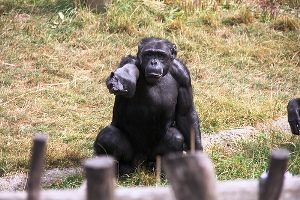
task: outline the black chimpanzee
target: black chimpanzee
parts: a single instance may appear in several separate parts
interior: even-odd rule
[[[296,98],[289,101],[287,108],[288,114],[288,122],[289,122],[292,133],[296,135],[299,135],[300,125],[300,98]]]
[[[190,133],[192,129],[195,133],[195,146],[196,150],[202,150],[200,126],[198,115],[194,107],[192,86],[189,72],[185,65],[180,61],[176,59],[177,53],[176,46],[168,41],[163,39],[155,38],[144,38],[138,46],[137,56],[128,56],[122,59],[119,68],[110,74],[106,83],[110,93],[116,94],[111,125],[106,127],[100,131],[94,144],[94,150],[97,155],[106,154],[113,155],[119,164],[119,175],[126,174],[133,172],[135,167],[139,164],[147,164],[154,161],[157,155],[163,155],[170,152],[179,151],[183,151],[184,147],[188,150],[190,149]]]

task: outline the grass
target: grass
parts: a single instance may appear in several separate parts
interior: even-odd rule
[[[84,180],[84,176],[81,174],[71,174],[71,175],[64,179],[58,181],[50,185],[43,187],[43,189],[55,189],[59,188],[62,189],[73,188],[71,189],[77,188],[82,184]]]
[[[295,136],[288,135],[278,131],[270,130],[270,132],[261,131],[259,134],[256,134],[254,139],[248,140],[243,140],[236,142],[232,142],[228,143],[226,147],[222,146],[215,145],[211,146],[207,152],[211,156],[216,172],[217,176],[219,180],[240,179],[242,174],[242,178],[247,179],[251,179],[260,177],[261,173],[268,169],[269,161],[269,157],[272,149],[277,149],[281,148],[289,150],[290,154],[290,160],[288,168],[288,171],[294,175],[299,175],[300,171],[296,163],[299,163],[299,139]]]
[[[299,58],[299,31],[300,21],[295,8],[300,5],[297,1],[281,0],[278,5],[282,8],[277,10],[269,4],[264,10],[261,5],[268,1],[258,1],[262,4],[255,4],[249,0],[243,3],[224,1],[214,5],[207,4],[199,6],[184,4],[179,1],[154,1],[118,0],[107,7],[106,11],[98,14],[93,13],[83,6],[78,8],[70,1],[52,1],[0,0],[0,162],[0,176],[24,172],[28,170],[32,138],[35,133],[42,132],[49,135],[45,168],[80,166],[84,159],[93,156],[92,144],[99,130],[110,123],[114,98],[106,89],[105,80],[109,73],[116,68],[122,56],[129,54],[136,54],[138,41],[144,37],[153,36],[165,38],[175,43],[179,51],[178,57],[186,61],[191,73],[194,92],[195,105],[201,120],[201,128],[203,135],[212,134],[225,129],[258,124],[285,115],[287,102],[291,99],[300,95]],[[288,148],[291,152],[291,160],[289,168],[294,174],[299,174],[299,141],[294,137],[271,130],[267,132],[260,132],[254,139],[230,144],[231,148],[218,145],[207,147],[206,151],[211,157],[215,166],[218,179],[223,180],[237,178],[257,178],[260,173],[266,169],[270,149],[281,147]],[[145,174],[142,170],[118,185],[126,186],[155,184],[155,178]]]

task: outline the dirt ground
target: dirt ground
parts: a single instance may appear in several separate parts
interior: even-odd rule
[[[251,127],[251,126],[221,131],[219,133],[211,135],[204,135],[202,139],[203,145],[205,147],[217,143],[224,143],[235,140],[246,139],[251,139],[251,137],[254,137],[258,130],[266,129],[273,129],[281,131],[287,134],[291,134],[289,126],[287,121],[287,117],[284,116],[277,119],[266,124],[260,124],[256,127]],[[80,173],[84,172],[82,168],[68,168],[60,169],[56,168],[49,170],[45,171],[42,177],[42,185],[45,186],[50,185],[55,182],[62,179],[66,178],[72,174]],[[26,185],[27,179],[27,174],[21,174],[17,175],[3,177],[0,178],[0,191],[9,191],[24,190]]]

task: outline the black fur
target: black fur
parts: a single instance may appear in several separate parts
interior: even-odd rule
[[[292,133],[296,135],[299,135],[300,125],[300,98],[296,98],[291,100],[290,100],[287,107],[288,117],[288,122],[289,122]]]
[[[157,38],[144,38],[139,45],[137,56],[128,56],[122,59],[119,68],[108,77],[107,82],[107,86],[110,92],[116,95],[115,100],[111,125],[101,130],[96,139],[94,146],[95,153],[98,155],[106,154],[113,155],[119,163],[119,174],[131,173],[137,165],[142,163],[147,164],[154,161],[157,155],[163,155],[170,152],[178,151],[182,152],[184,146],[190,149],[190,133],[192,128],[196,134],[195,146],[197,150],[202,150],[199,118],[194,106],[192,89],[190,75],[186,66],[180,61],[176,59],[177,53],[176,46],[169,41]]]

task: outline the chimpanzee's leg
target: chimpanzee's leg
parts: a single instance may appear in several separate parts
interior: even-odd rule
[[[172,152],[183,152],[184,139],[183,136],[178,129],[174,127],[170,127],[167,132],[165,136],[161,142],[155,150],[153,156],[159,155],[163,155]],[[154,158],[155,160],[155,157]]]
[[[134,152],[131,144],[121,130],[113,126],[108,126],[103,129],[102,129],[98,135],[94,144],[94,150],[96,155],[112,155],[118,162],[119,169],[118,173],[121,175],[126,174],[128,174],[134,171],[134,167],[132,163],[133,159]]]

